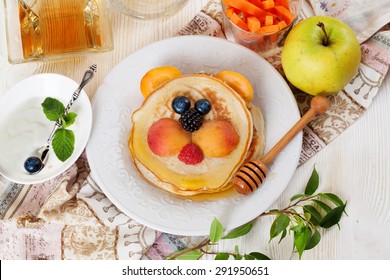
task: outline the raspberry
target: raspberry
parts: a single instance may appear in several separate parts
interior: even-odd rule
[[[195,165],[203,161],[204,157],[202,152],[198,146],[192,143],[189,143],[183,147],[178,156],[178,159],[188,165]]]

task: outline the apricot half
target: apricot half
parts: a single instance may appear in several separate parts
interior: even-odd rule
[[[204,123],[200,129],[193,133],[192,140],[195,144],[199,146],[205,155],[209,157],[223,157],[228,155],[235,149],[239,142],[239,135],[237,131],[231,122],[226,120],[213,120]]]
[[[149,129],[147,139],[149,147],[153,153],[159,156],[165,157],[166,156],[172,156],[178,154],[183,147],[187,144],[191,142],[191,135],[183,129],[178,121],[168,118],[162,118],[152,124],[152,125]]]
[[[156,89],[161,85],[166,82],[182,75],[182,73],[176,68],[172,66],[162,66],[151,69],[142,77],[140,84],[140,88],[142,95],[146,98]]]
[[[243,99],[246,103],[247,104],[249,104],[253,98],[254,91],[252,86],[248,79],[244,76],[241,74],[237,72],[227,70],[223,70],[215,75],[215,77],[223,81],[229,86],[235,90]]]

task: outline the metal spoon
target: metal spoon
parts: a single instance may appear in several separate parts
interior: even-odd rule
[[[54,127],[47,140],[45,145],[38,149],[36,156],[31,156],[26,159],[24,163],[24,169],[31,175],[39,173],[44,167],[46,163],[48,158],[48,154],[51,142],[54,136],[56,131],[61,127],[62,123],[62,119],[60,117],[56,122]],[[69,102],[64,111],[64,115],[67,115],[71,107],[76,100],[79,96],[81,91],[86,84],[92,79],[97,69],[97,65],[93,64],[84,74],[83,78],[79,86],[75,91],[72,96],[72,98]]]

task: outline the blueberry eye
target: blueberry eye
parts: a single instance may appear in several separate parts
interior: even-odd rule
[[[200,114],[205,115],[210,112],[211,108],[211,106],[210,102],[206,99],[200,99],[198,100],[197,100],[194,106],[195,108]]]
[[[172,108],[176,113],[181,114],[185,113],[191,106],[191,102],[190,101],[187,97],[183,96],[178,96],[174,98],[172,102]]]

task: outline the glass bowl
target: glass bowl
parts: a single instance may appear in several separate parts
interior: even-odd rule
[[[167,0],[163,1],[159,0],[142,0],[144,1],[136,0],[111,0],[110,2],[113,7],[118,11],[129,16],[139,19],[148,20],[164,17],[172,15],[176,12],[186,4],[188,0]]]
[[[288,33],[297,21],[302,5],[303,0],[289,0],[290,11],[296,16],[290,22],[276,31],[272,32],[258,33],[245,30],[233,23],[226,13],[227,8],[223,0],[221,0],[222,10],[223,27],[225,35],[228,40],[233,41],[246,47],[254,51],[265,58],[276,54],[280,52],[284,42],[284,40]],[[249,15],[242,15],[242,13],[237,15],[241,18],[247,17]],[[262,27],[265,25],[261,22]],[[272,12],[272,8],[268,11]],[[281,18],[277,19],[281,21]]]

